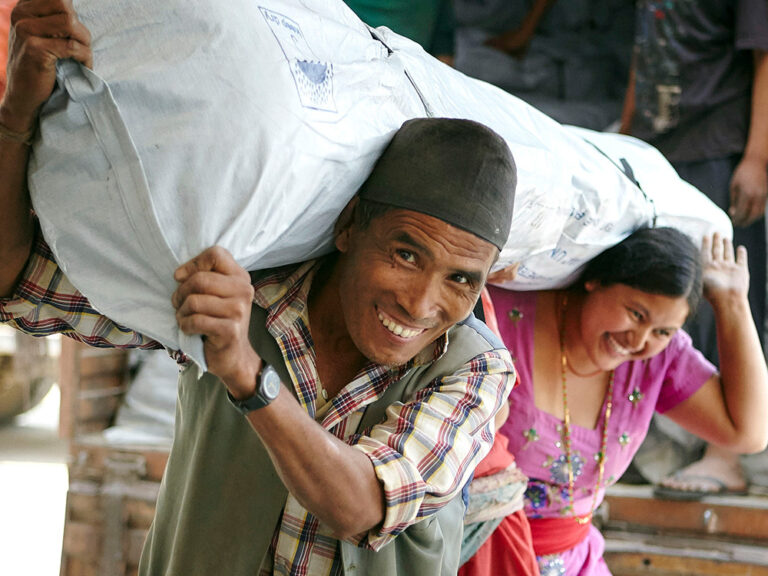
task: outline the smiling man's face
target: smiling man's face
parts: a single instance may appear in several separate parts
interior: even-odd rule
[[[358,350],[368,359],[381,364],[393,366],[404,364],[471,312],[483,286],[489,270],[498,255],[498,249],[487,241],[436,218],[411,210],[394,209],[374,218],[365,228],[354,222],[337,234],[336,245],[341,253],[338,263],[340,299],[346,329]]]

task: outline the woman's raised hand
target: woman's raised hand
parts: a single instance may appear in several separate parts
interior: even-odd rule
[[[746,298],[749,286],[749,273],[747,261],[747,251],[745,247],[739,245],[735,250],[731,240],[716,233],[711,236],[703,237],[701,250],[702,260],[702,276],[704,295],[713,306],[725,300]]]

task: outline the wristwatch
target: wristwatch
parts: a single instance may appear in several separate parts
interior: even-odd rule
[[[246,415],[252,411],[265,407],[277,398],[281,387],[281,382],[280,377],[277,372],[271,365],[265,364],[257,378],[256,389],[254,396],[244,400],[236,400],[228,390],[227,395],[229,400],[242,414]]]

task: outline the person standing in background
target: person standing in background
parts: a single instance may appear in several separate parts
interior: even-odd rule
[[[418,43],[428,52],[446,64],[453,65],[454,43],[454,15],[453,2],[449,0],[386,0],[345,0],[346,4],[367,24],[373,27],[385,26],[397,33]]]
[[[456,24],[456,68],[467,75],[493,84],[522,99],[559,122],[599,130],[618,126],[629,66],[632,43],[633,3],[629,0],[455,0]]]
[[[766,283],[766,249],[765,206],[768,193],[768,17],[768,0],[674,0],[670,1],[638,0],[636,10],[636,32],[632,67],[622,118],[621,132],[639,137],[658,148],[674,166],[680,176],[698,188],[730,215],[734,226],[734,243],[747,246],[750,274],[749,301],[761,341],[764,346]],[[657,490],[659,496],[688,498],[713,493],[744,492],[746,485],[737,455],[709,446],[702,460],[664,480]],[[705,302],[691,323],[686,326],[695,344],[716,366],[719,362],[713,311]]]

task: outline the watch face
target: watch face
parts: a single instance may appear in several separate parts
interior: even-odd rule
[[[260,392],[267,400],[272,401],[277,397],[281,386],[281,381],[279,376],[275,369],[268,364],[264,369],[261,375],[261,381]]]

